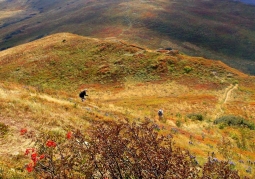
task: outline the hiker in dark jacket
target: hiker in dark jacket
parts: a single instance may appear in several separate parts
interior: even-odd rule
[[[81,98],[82,102],[85,100],[85,96],[89,96],[86,94],[87,89],[83,90],[81,93],[80,91],[79,97]]]
[[[161,108],[158,112],[158,115],[161,119],[163,116],[163,110]]]

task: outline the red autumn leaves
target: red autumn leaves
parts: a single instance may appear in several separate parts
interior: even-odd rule
[[[33,167],[34,167],[33,163],[29,163],[26,168],[26,169],[28,172],[32,172],[33,171]]]
[[[30,158],[32,161],[26,166],[26,170],[29,172],[32,172],[33,170],[36,165],[37,161],[41,160],[45,158],[45,155],[43,154],[39,155],[34,148],[29,148],[27,149],[26,150],[25,155],[30,156]],[[54,141],[50,140],[49,139],[46,143],[46,146],[49,147],[53,147],[53,148],[57,146],[57,145]]]
[[[50,140],[49,139],[46,143],[46,146],[49,147],[53,147],[53,148],[57,146],[57,145],[54,141]]]
[[[45,156],[44,155],[40,155],[40,157],[34,148],[28,148],[27,150],[26,148],[25,155],[30,156],[30,157],[32,161],[26,166],[26,170],[29,172],[32,172],[38,160],[40,160],[44,159]]]
[[[67,140],[68,139],[71,139],[72,137],[72,132],[70,130],[66,135]]]
[[[35,167],[38,160],[41,160],[45,158],[45,154],[39,155],[38,154],[34,148],[28,148],[27,150],[26,148],[25,155],[30,156],[30,158],[32,161],[28,164],[26,165],[26,169],[28,172],[32,172],[34,170],[34,166]],[[56,142],[52,140],[49,140],[46,142],[46,146],[49,148],[54,148],[58,145],[57,144]],[[72,138],[72,132],[69,131],[66,135],[67,140]],[[27,129],[21,129],[20,132],[21,135],[23,135],[27,133]]]
[[[24,128],[20,130],[20,135],[24,135],[28,132],[26,128]]]

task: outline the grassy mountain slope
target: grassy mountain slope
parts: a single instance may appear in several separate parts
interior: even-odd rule
[[[254,17],[255,7],[228,0],[214,0],[204,1],[196,0],[191,3],[185,0],[175,1],[157,0],[159,1],[135,1],[123,0],[117,2],[113,0],[101,0],[96,2],[89,0],[77,0],[64,3],[58,0],[56,1],[22,1],[15,0],[13,1],[0,1],[0,13],[2,18],[0,20],[0,49],[4,49],[10,47],[40,38],[44,36],[58,32],[69,32],[94,37],[112,37],[124,39],[133,43],[139,44],[150,47],[152,49],[171,47],[182,51],[190,55],[201,56],[213,59],[218,59],[231,66],[254,75],[254,50],[255,41],[254,30],[255,26]]]
[[[33,138],[40,132],[62,134],[71,129],[78,128],[85,130],[90,126],[92,120],[122,120],[127,117],[132,121],[142,121],[145,117],[149,118],[160,126],[162,135],[171,132],[177,145],[190,150],[193,154],[197,155],[201,164],[206,160],[208,153],[214,152],[219,159],[229,158],[236,163],[235,169],[239,169],[239,174],[254,177],[254,171],[250,174],[245,172],[248,167],[247,160],[255,161],[254,148],[254,130],[237,126],[216,125],[212,122],[219,117],[229,115],[241,116],[250,122],[254,122],[255,92],[255,79],[236,70],[220,62],[197,57],[192,57],[181,54],[169,54],[155,51],[113,39],[104,40],[84,37],[67,33],[61,33],[50,36],[0,52],[0,111],[0,126],[8,126],[8,131],[0,137],[0,165],[9,176],[16,175],[30,177],[22,167],[28,160],[23,154],[24,150],[33,145]],[[88,88],[89,99],[82,103],[78,97],[78,92],[84,88]],[[156,113],[161,107],[164,111],[164,120],[159,120]],[[191,119],[187,116],[196,115],[203,115],[203,121]],[[21,136],[19,131],[25,127],[29,132],[29,136]],[[239,159],[246,163],[238,163]]]
[[[137,81],[165,80],[182,78],[199,77],[198,83],[205,81],[209,83],[230,83],[235,81],[234,76],[247,76],[229,67],[218,61],[206,61],[202,58],[195,58],[179,54],[173,56],[158,52],[154,52],[134,45],[130,45],[118,40],[101,40],[83,37],[66,33],[56,34],[58,35],[49,36],[37,41],[15,47],[0,53],[1,61],[1,78],[10,81],[25,83],[25,84],[43,87],[47,84],[49,88],[60,89],[76,89],[83,84],[100,83],[100,84],[109,83],[120,83],[130,79]]]

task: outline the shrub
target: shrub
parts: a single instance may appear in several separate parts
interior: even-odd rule
[[[255,128],[255,127],[254,123],[251,122],[241,117],[237,116],[230,115],[228,116],[223,116],[219,118],[217,118],[214,122],[214,124],[220,124],[224,126],[224,125],[233,126],[242,127],[246,127],[250,129],[250,130],[254,130]]]
[[[64,136],[55,138],[46,134],[41,135],[38,139],[36,144],[36,148],[27,149],[25,154],[31,158],[31,161],[26,168],[28,172],[33,172],[36,177],[41,178],[121,178],[125,179],[138,178],[207,178],[210,176],[222,176],[225,178],[238,178],[237,172],[231,170],[229,166],[225,163],[212,165],[209,159],[204,168],[203,177],[198,168],[201,168],[195,158],[186,150],[174,146],[171,135],[161,136],[158,132],[159,127],[147,121],[139,125],[135,123],[130,124],[126,122],[93,122],[93,126],[86,137],[81,131],[69,132]],[[221,171],[219,167],[223,167]]]
[[[179,119],[177,120],[176,121],[176,126],[180,128],[182,124],[181,120]]]
[[[187,117],[193,120],[197,120],[202,121],[204,119],[202,114],[188,114]]]
[[[207,162],[204,164],[203,169],[203,179],[205,178],[209,178],[226,179],[240,179],[240,176],[239,176],[237,171],[231,170],[231,168],[233,168],[229,162],[225,161],[220,161],[216,158],[213,158],[209,157]]]
[[[67,141],[61,143],[54,140],[49,140],[47,136],[41,136],[37,143],[38,152],[35,154],[31,154],[31,156],[43,156],[42,159],[31,158],[32,162],[27,169],[30,172],[34,171],[38,176],[49,177],[59,177],[61,175],[67,178],[76,177],[101,178],[107,177],[112,178],[157,178],[172,177],[176,175],[188,178],[198,175],[198,171],[193,164],[192,160],[189,156],[189,152],[173,146],[172,140],[172,136],[158,136],[158,126],[147,122],[140,125],[134,124],[109,122],[105,123],[99,122],[95,122],[92,129],[89,137],[85,137],[80,131],[73,132],[71,136],[69,131]],[[50,143],[55,145],[47,145]]]
[[[219,127],[219,129],[224,129],[225,128],[225,124],[220,124]]]
[[[234,85],[239,84],[239,81],[238,80],[234,80],[233,83]]]
[[[185,73],[188,73],[192,71],[193,69],[193,68],[189,66],[185,66],[183,70],[184,70]]]
[[[2,137],[9,131],[9,127],[3,123],[0,122],[0,137]]]

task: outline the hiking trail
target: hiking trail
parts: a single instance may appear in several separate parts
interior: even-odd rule
[[[229,99],[229,98],[233,91],[234,90],[238,88],[238,84],[233,85],[232,83],[231,85],[226,88],[224,93],[217,106],[216,107],[216,116],[218,117],[222,115],[224,113],[223,106]]]

